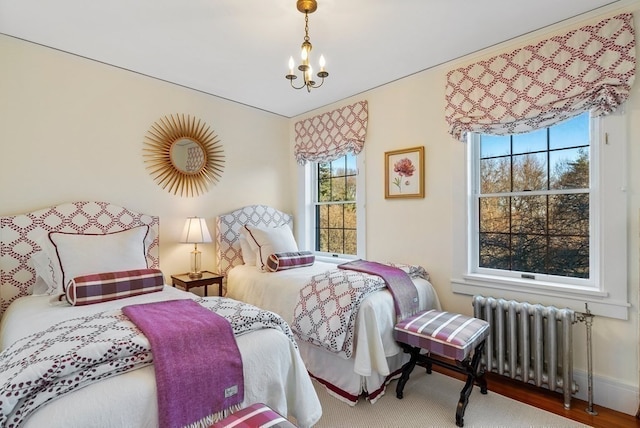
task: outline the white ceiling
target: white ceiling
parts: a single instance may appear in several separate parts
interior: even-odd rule
[[[317,11],[309,16],[310,38],[313,45],[312,64],[316,70],[320,53],[324,53],[329,74],[322,88],[310,91],[291,89],[286,78],[289,56],[297,59],[304,34],[304,15],[296,10],[296,0],[113,0],[103,1],[79,0],[0,0],[0,33],[36,43],[180,85],[287,117],[292,117],[515,37],[562,21],[607,5],[630,3],[623,0],[319,0]]]

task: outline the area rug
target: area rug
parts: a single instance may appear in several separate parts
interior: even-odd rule
[[[396,398],[395,393],[396,381],[392,382],[384,395],[374,404],[360,400],[356,406],[351,407],[328,394],[324,388],[314,381],[315,387],[323,407],[323,415],[315,428],[382,427],[388,428],[435,427],[455,427],[455,412],[463,382],[437,372],[427,375],[424,370],[415,369],[404,389],[404,396],[402,400]],[[477,387],[474,387],[464,417],[464,428],[534,427],[561,428],[587,427],[589,426],[514,400],[490,391],[487,395],[482,395]]]

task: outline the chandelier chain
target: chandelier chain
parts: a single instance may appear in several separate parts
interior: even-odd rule
[[[305,35],[304,40],[305,42],[309,42],[310,38],[309,37],[309,30],[308,21],[309,23],[308,17],[308,13],[305,12]]]
[[[295,89],[301,89],[306,88],[309,93],[312,88],[319,88],[324,83],[324,79],[330,74],[324,69],[325,61],[322,54],[319,61],[320,69],[315,75],[320,79],[319,85],[313,78],[310,62],[310,55],[312,48],[309,35],[309,13],[313,13],[317,9],[317,4],[316,0],[297,0],[297,7],[298,11],[304,13],[305,17],[305,33],[303,41],[301,56],[303,62],[296,68],[302,72],[302,86],[296,86],[292,83],[298,77],[294,72],[295,63],[292,56],[289,60],[289,73],[284,77],[290,81],[290,85]]]

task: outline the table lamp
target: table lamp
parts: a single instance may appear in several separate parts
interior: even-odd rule
[[[181,237],[180,243],[194,243],[194,249],[191,253],[191,259],[189,277],[196,279],[202,277],[201,264],[201,253],[197,248],[198,243],[210,243],[212,240],[205,221],[203,218],[193,217],[189,217],[186,221]]]

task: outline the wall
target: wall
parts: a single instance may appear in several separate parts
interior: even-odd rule
[[[0,35],[0,215],[14,214],[74,200],[104,200],[160,216],[161,267],[166,274],[188,271],[190,245],[177,243],[186,216],[205,216],[213,233],[215,215],[247,204],[264,203],[291,212],[296,205],[293,195],[297,171],[293,156],[293,124],[298,120],[365,98],[369,103],[369,124],[366,146],[367,180],[367,257],[374,260],[390,260],[421,264],[427,268],[445,309],[471,314],[470,298],[450,292],[454,249],[452,240],[455,214],[464,208],[454,204],[456,192],[464,191],[464,183],[454,180],[464,148],[449,136],[443,116],[445,75],[448,70],[473,59],[469,57],[405,78],[292,120],[287,119],[119,69]],[[640,85],[636,83],[626,108],[630,145],[628,163],[629,297],[632,306],[628,322],[596,317],[594,328],[595,403],[635,415],[638,403],[638,299],[640,183],[640,129]],[[143,138],[150,125],[163,116],[174,113],[192,114],[204,120],[219,135],[225,151],[226,161],[223,178],[207,194],[192,199],[175,196],[158,187],[147,173],[142,157]],[[385,200],[384,195],[384,151],[425,145],[426,169],[426,198],[417,200]],[[576,328],[575,366],[581,388],[579,396],[586,397],[584,328]],[[200,246],[205,267],[215,267],[213,243]],[[635,17],[636,28],[640,28],[639,16]],[[509,42],[525,43],[527,38]]]
[[[188,271],[191,245],[178,243],[185,218],[193,215],[205,217],[213,235],[215,216],[247,204],[262,203],[290,211],[292,207],[290,197],[279,189],[288,187],[282,171],[288,169],[288,120],[278,116],[93,61],[0,35],[0,202],[0,215],[15,214],[75,200],[108,201],[142,212],[160,216],[160,252],[161,268],[166,275]],[[176,196],[157,186],[146,169],[142,155],[144,136],[151,125],[164,116],[177,113],[189,114],[202,120],[218,135],[224,149],[225,169],[221,180],[204,195],[190,198]],[[203,268],[215,269],[214,244],[202,244]]]
[[[458,255],[454,242],[454,229],[465,226],[455,219],[465,208],[464,199],[456,195],[465,194],[464,171],[465,146],[449,136],[444,116],[444,90],[448,71],[488,55],[525,44],[534,37],[541,37],[546,33],[563,32],[584,24],[579,19],[492,48],[397,81],[295,118],[291,122],[291,147],[295,144],[293,127],[295,122],[359,100],[368,100],[369,120],[365,146],[366,158],[366,258],[373,260],[385,260],[418,264],[426,268],[437,291],[444,309],[472,315],[471,297],[451,292],[452,262]],[[638,269],[639,228],[638,215],[640,208],[640,168],[634,167],[640,164],[640,85],[637,81],[626,107],[629,143],[628,170],[628,278],[630,318],[626,321],[595,317],[593,331],[594,403],[634,415],[638,408]],[[384,199],[384,152],[424,145],[426,178],[424,199]],[[576,380],[580,387],[578,398],[587,399],[586,344],[584,323],[574,327],[574,364]],[[640,13],[635,13],[635,27],[640,29]],[[580,18],[593,21],[599,16],[591,14]],[[612,11],[601,17],[613,16]]]

